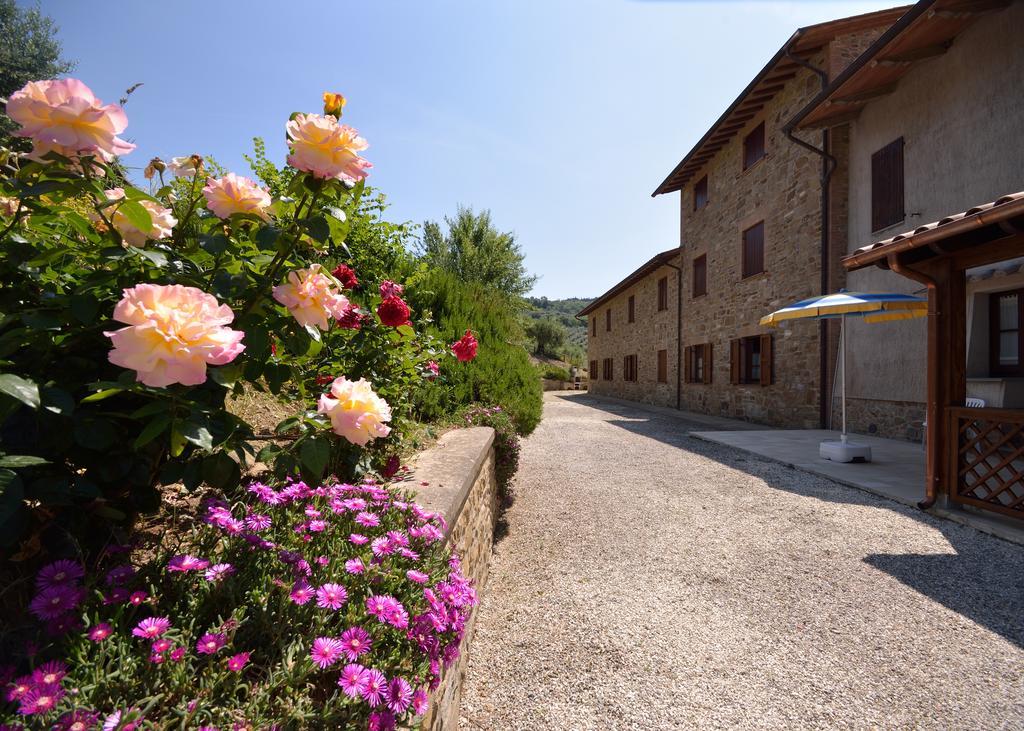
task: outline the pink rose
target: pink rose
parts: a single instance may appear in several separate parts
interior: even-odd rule
[[[473,360],[476,356],[478,347],[478,342],[467,328],[465,335],[451,346],[453,352],[459,361],[465,362]]]
[[[318,178],[354,181],[364,179],[372,165],[358,154],[369,147],[367,143],[351,126],[340,124],[334,116],[307,114],[298,114],[285,125],[291,153],[287,158],[288,164],[300,171],[309,172]]]
[[[136,201],[149,213],[151,220],[150,229],[142,230],[132,223],[126,215],[119,210],[115,209],[110,219],[113,226],[122,237],[125,243],[136,248],[143,248],[148,240],[154,240],[169,237],[177,221],[174,217],[171,210],[154,201],[143,199]],[[122,200],[125,196],[125,192],[121,187],[104,191],[108,200]],[[93,220],[98,220],[98,216],[93,216]]]
[[[286,283],[273,288],[273,298],[287,308],[295,319],[303,326],[314,325],[325,331],[330,327],[328,318],[341,319],[345,317],[349,309],[349,300],[336,289],[334,280],[322,272],[319,264],[313,264],[307,269],[296,270],[289,274]]]
[[[233,313],[227,305],[219,305],[215,297],[196,288],[179,285],[141,284],[124,290],[124,296],[114,309],[113,319],[130,326],[104,334],[112,340],[114,346],[108,357],[111,363],[137,372],[137,380],[149,386],[164,387],[172,384],[197,385],[205,383],[207,365],[223,365],[231,362],[245,349],[241,342],[245,333],[225,327],[233,321]]]
[[[344,377],[338,377],[332,384],[329,393],[321,396],[318,405],[318,412],[326,415],[330,418],[334,432],[356,445],[365,446],[370,440],[388,436],[391,428],[384,424],[392,419],[389,405],[373,391],[370,383],[362,378],[357,381],[350,381]]]
[[[203,190],[208,209],[220,218],[225,219],[236,213],[247,213],[256,215],[266,221],[270,219],[267,209],[271,204],[270,193],[251,179],[229,173],[220,179],[209,178]]]
[[[21,126],[15,135],[32,139],[34,144],[31,157],[38,160],[48,152],[54,151],[68,157],[75,157],[80,154],[94,154],[109,162],[116,156],[130,153],[136,146],[116,137],[127,128],[127,118],[122,108],[116,104],[103,105],[85,84],[75,78],[30,82],[10,96],[6,108],[6,114]]]

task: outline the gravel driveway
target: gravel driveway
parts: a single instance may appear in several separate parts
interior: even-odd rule
[[[462,729],[869,728],[1024,728],[1024,548],[805,473],[685,436],[706,426],[580,396],[546,395],[544,421],[524,445],[516,501],[508,513],[509,534],[498,544],[477,627],[462,702]]]

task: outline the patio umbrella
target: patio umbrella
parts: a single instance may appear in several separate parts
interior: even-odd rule
[[[846,444],[846,348],[845,321],[847,316],[861,317],[867,322],[877,322],[907,319],[926,316],[928,307],[926,299],[910,295],[897,293],[866,293],[841,291],[837,293],[805,299],[761,318],[760,325],[775,326],[784,321],[796,319],[816,319],[841,318],[842,386],[842,442]]]

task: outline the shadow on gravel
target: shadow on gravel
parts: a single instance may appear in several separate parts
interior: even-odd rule
[[[1024,649],[1024,548],[980,532],[970,527],[932,516],[904,505],[816,476],[808,480],[785,480],[778,477],[779,467],[793,474],[798,470],[756,456],[692,438],[688,431],[709,431],[713,428],[677,417],[607,402],[584,395],[573,394],[558,397],[621,418],[606,418],[605,422],[628,431],[710,459],[730,468],[737,469],[763,480],[768,487],[825,501],[892,510],[940,530],[957,554],[874,554],[864,557],[864,562],[888,574],[900,582]]]

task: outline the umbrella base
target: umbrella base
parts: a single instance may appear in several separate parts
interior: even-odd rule
[[[856,462],[870,462],[872,458],[871,450],[869,446],[847,441],[829,440],[820,442],[819,457],[833,461],[845,463]]]

